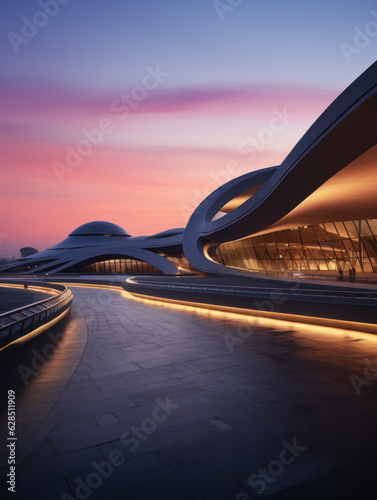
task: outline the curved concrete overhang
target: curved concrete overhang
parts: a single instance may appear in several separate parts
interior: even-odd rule
[[[367,219],[377,219],[377,200],[376,196],[377,176],[377,145],[352,162],[333,176],[290,212],[275,223],[254,234],[254,236],[294,227],[316,224],[327,222]]]
[[[189,221],[184,234],[183,243],[183,248],[185,256],[192,265],[199,270],[207,272],[222,272],[225,268],[225,272],[232,272],[212,260],[207,253],[208,243],[207,239],[202,233],[203,219],[208,220],[210,225],[215,223],[215,217],[218,212],[232,200],[242,198],[246,191],[249,193],[257,192],[255,188],[262,186],[268,181],[275,172],[278,167],[271,167],[255,172],[251,172],[230,181],[220,187],[208,196],[198,207],[194,212]],[[226,215],[219,220],[222,220]]]
[[[182,231],[177,232],[176,230],[173,230],[173,234],[169,234],[170,230],[162,233],[158,233],[158,235],[149,236],[145,237],[143,242],[131,241],[132,246],[134,244],[142,248],[149,249],[156,249],[154,248],[170,250],[168,248],[175,249],[182,246],[184,232]]]
[[[375,146],[356,159],[333,176],[290,212],[268,228],[270,229],[283,229],[289,227],[327,222],[346,220],[372,219],[377,218],[377,198],[376,194],[377,178],[377,146]]]
[[[352,174],[357,175],[358,169],[366,159],[374,158],[377,139],[375,129],[377,122],[377,63],[374,63],[329,106],[306,133],[283,162],[269,177],[254,195],[222,217],[214,220],[215,213],[224,206],[223,200],[231,201],[231,195],[238,196],[240,192],[234,194],[234,186],[250,178],[248,174],[228,183],[217,190],[201,203],[190,219],[184,237],[184,251],[191,264],[201,270],[219,271],[218,265],[204,256],[208,242],[220,243],[238,239],[264,231],[268,228],[278,227],[280,222],[286,226],[304,220],[302,213],[306,211],[306,216],[320,218],[315,213],[324,198],[331,197],[331,192],[337,186],[340,194],[342,190],[337,183],[347,179],[352,184]],[[375,204],[371,203],[368,213],[375,213]],[[354,189],[361,197],[363,188],[359,182],[359,189]],[[354,195],[353,200],[362,204]],[[244,185],[244,191],[252,186]],[[369,174],[374,177],[375,169]],[[327,187],[320,189],[328,181]],[[338,213],[333,206],[333,214]],[[370,190],[367,198],[371,200]],[[354,206],[352,214],[357,213]],[[360,211],[366,217],[361,206]]]
[[[252,192],[256,186],[263,186],[273,175],[278,167],[270,167],[254,172],[250,172],[228,182],[217,189],[213,192],[204,200],[201,203],[194,212],[187,225],[186,230],[183,236],[183,242],[188,243],[188,235],[201,234],[206,234],[202,227],[216,227],[225,219],[229,217],[232,213],[231,211],[219,219],[214,220],[214,218],[224,207],[228,206],[233,200],[242,198],[245,192]],[[236,211],[241,207],[239,207],[233,211]]]
[[[244,203],[254,195],[264,184],[264,182],[253,187],[248,189],[239,195],[229,201],[222,207],[217,215],[219,214],[223,214],[224,215],[232,211],[242,204]]]
[[[153,239],[164,239],[168,237],[170,237],[179,236],[183,234],[185,230],[185,228],[173,228],[175,229],[171,229],[160,232],[150,236],[146,236],[148,237],[144,238],[148,240]]]
[[[377,135],[375,131],[377,120],[377,63],[375,63],[352,84],[330,105],[303,137],[271,177],[250,199],[220,219],[212,221],[214,213],[207,209],[202,221],[201,234],[217,242],[222,242],[241,238],[264,229],[280,220],[290,212],[333,176],[377,144]],[[211,196],[224,195],[217,190]],[[203,210],[203,204],[197,208]]]

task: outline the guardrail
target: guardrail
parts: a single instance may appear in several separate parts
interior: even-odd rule
[[[296,282],[293,287],[252,287],[217,284],[184,283],[178,284],[170,282],[158,283],[133,277],[127,279],[123,285],[124,289],[134,295],[157,300],[164,300],[187,304],[193,303],[194,307],[211,308],[234,312],[234,310],[254,316],[268,317],[276,319],[354,330],[371,333],[377,333],[377,292],[364,290],[345,290],[311,289],[299,288],[300,284]]]
[[[218,286],[208,285],[182,285],[155,283],[146,280],[140,281],[133,277],[126,280],[127,283],[143,287],[167,288],[185,291],[220,292],[225,292],[233,294],[241,294],[268,296],[274,293],[282,295],[314,298],[314,297],[338,299],[343,299],[372,300],[377,301],[377,292],[340,290],[323,290],[301,289],[297,287],[287,288],[253,287],[225,285]]]
[[[73,299],[72,292],[64,285],[40,283],[36,282],[23,282],[22,284],[26,289],[29,285],[35,287],[39,287],[46,290],[50,289],[57,290],[58,294],[52,297],[7,312],[0,315],[0,347],[2,347],[43,325],[49,322],[61,314],[70,307]],[[0,284],[8,285],[21,285],[19,282],[0,281]]]

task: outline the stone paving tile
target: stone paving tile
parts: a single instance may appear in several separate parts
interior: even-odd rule
[[[125,382],[124,381],[127,374],[128,377],[129,373],[122,375],[124,374],[105,375],[100,377],[92,378],[91,378],[93,382],[96,386],[100,387],[108,385],[118,383],[120,384]]]
[[[128,398],[137,406],[144,405],[154,401],[156,397],[163,399],[167,397],[172,397],[178,394],[182,394],[183,393],[187,396],[203,391],[201,388],[192,384],[184,387],[178,383],[176,383],[166,388],[156,389],[152,389],[128,394]]]
[[[145,384],[147,390],[157,390],[163,389],[165,393],[168,390],[171,394],[175,394],[177,391],[187,393],[186,391],[200,390],[199,384],[193,383],[187,383],[186,381],[182,382],[175,380],[177,379],[170,378],[169,380],[157,381],[153,379]]]
[[[98,446],[99,449],[105,461],[109,461],[111,453],[115,450],[115,448],[112,442],[108,442]]]
[[[205,371],[221,370],[226,369],[229,367],[230,361],[226,362],[222,362],[212,358],[205,358],[207,359],[202,359],[194,360],[190,361],[191,366],[194,368],[200,368],[204,370]]]
[[[233,423],[236,422],[236,427],[241,427],[250,426],[253,413],[257,416],[257,411],[255,406],[249,405],[242,408],[242,401],[239,409],[235,405],[240,401],[233,400],[227,403],[213,401],[199,403],[198,401],[190,405],[186,405],[182,404],[182,400],[172,398],[171,402],[179,407],[176,411],[172,412],[166,420],[158,423],[158,430],[187,422],[199,420],[206,420],[217,416],[233,427]],[[115,412],[117,418],[126,429],[134,425],[140,425],[143,419],[151,417],[157,405],[154,401],[154,403],[129,409]],[[240,415],[243,416],[244,420],[235,418]]]
[[[58,421],[50,432],[49,435],[50,438],[68,435],[74,433],[79,433],[85,431],[91,430],[96,431],[98,428],[98,423],[94,416],[84,417],[81,416],[75,419],[66,419]]]
[[[171,475],[173,471],[163,458],[157,452],[152,452],[144,455],[125,460],[120,466],[114,468],[108,480],[104,479],[97,489],[90,489],[90,498],[94,500],[108,498],[112,495],[123,492],[141,485],[152,482]],[[82,474],[70,476],[68,480],[71,488],[74,493],[80,484],[79,479],[85,484],[89,474],[93,472],[92,468]],[[127,494],[122,497],[127,500]]]
[[[128,365],[124,364],[125,365],[112,366],[105,369],[90,370],[90,374],[94,380],[104,377],[109,376],[107,377],[112,377],[113,375],[124,374],[131,372],[136,372],[140,371],[140,367],[135,363],[129,363]]]
[[[75,399],[90,398],[91,396],[98,397],[100,396],[100,391],[98,387],[96,386],[92,386],[84,388],[75,387],[77,388],[72,390],[71,390],[69,386],[69,384],[67,388],[60,397],[60,401],[64,401],[65,400],[69,401],[73,399]]]
[[[59,421],[64,413],[68,405],[58,405],[54,404],[52,408],[48,413],[43,420],[43,426],[50,424],[55,425],[56,421]]]
[[[103,395],[96,399],[91,401],[78,404],[78,409],[82,417],[93,415],[97,415],[103,413],[104,409],[111,412],[112,411],[120,410],[125,408],[129,408],[135,405],[131,398],[125,395],[118,397],[107,398]]]
[[[147,404],[127,409],[114,412],[117,418],[121,424],[125,426],[138,425],[144,418],[152,416],[153,412],[157,406],[157,402],[164,401],[156,397],[156,399]],[[158,423],[158,428],[164,427],[166,421]],[[171,413],[168,420],[170,420],[175,413]]]
[[[71,432],[61,436],[51,437],[52,443],[57,454],[68,453],[77,450],[82,450],[86,449],[92,445],[99,445],[120,439],[125,431],[124,425],[119,423],[103,426],[98,426],[98,428],[89,428],[76,433],[73,428]]]
[[[169,365],[173,363],[177,363],[185,361],[190,361],[198,359],[198,357],[194,355],[190,354],[177,354],[171,353],[170,355],[143,361],[138,361],[137,364],[142,368],[151,368],[160,366]]]
[[[189,382],[196,379],[194,378],[196,377],[199,379],[203,377],[205,378],[207,376],[203,370],[199,368],[194,368],[182,369],[182,368],[174,372],[168,374],[169,378],[174,379],[181,379],[187,381],[185,382]]]
[[[98,359],[93,361],[88,364],[88,369],[92,372],[100,371],[103,370],[107,370],[109,367],[109,359],[111,359],[111,368],[116,368],[117,370],[124,367],[124,371],[128,371],[129,368],[133,368],[134,364],[124,358],[126,357],[120,358],[116,358],[118,357],[114,356],[106,360],[102,360]]]
[[[102,460],[102,455],[97,447],[92,447],[64,454],[59,454],[54,457],[50,457],[23,464],[17,467],[17,473],[19,484],[25,487],[46,483],[46,478],[50,481],[64,478],[76,472],[80,473],[87,470],[93,460]]]
[[[61,499],[64,494],[68,495],[68,499],[71,495],[71,490],[67,481],[65,479],[56,481],[46,482],[43,484],[36,486],[29,487],[20,491],[18,488],[16,491],[16,495],[17,500],[32,500],[36,499],[40,500],[45,499]]]
[[[154,481],[153,484],[141,486],[132,490],[125,490],[127,493],[126,500],[153,500],[157,499],[172,500],[192,500],[210,491],[212,491],[246,478],[260,467],[267,464],[271,461],[271,457],[275,457],[281,450],[277,444],[271,444],[247,449],[221,457],[213,461],[202,464],[197,464],[179,471],[169,477]],[[112,500],[122,500],[122,495],[120,494],[109,497]],[[247,496],[243,496],[242,500],[248,500]],[[237,497],[233,500],[238,500]]]
[[[106,414],[96,415],[95,418],[97,422],[100,426],[105,426],[114,424],[118,424],[119,422],[114,413],[104,413]]]
[[[121,451],[124,456],[128,458],[138,455],[144,454],[155,450],[159,451],[163,448],[178,445],[195,439],[199,439],[223,432],[206,419],[204,420],[192,420],[174,424],[167,427],[158,428],[152,432],[143,422],[143,420],[139,422],[138,428],[134,432],[132,427],[123,427],[123,439],[114,439],[113,444],[117,450]]]
[[[33,396],[29,395],[29,393],[24,390],[18,393],[17,398],[18,404],[25,404],[34,403],[35,399],[40,399],[40,396],[43,395],[44,402],[55,402],[57,394],[61,393],[65,388],[67,384],[66,381],[62,381],[51,384],[50,380],[49,382],[39,382],[38,378],[33,381]],[[53,397],[55,394],[55,400]]]
[[[176,348],[173,347],[171,351],[173,355],[176,354],[180,355],[183,354],[190,355],[194,356],[194,359],[208,358],[208,353],[202,352],[201,353],[200,347],[199,345],[197,349],[194,348],[184,347],[177,346]],[[211,349],[211,355],[215,355],[215,354]]]
[[[269,441],[271,444],[280,443],[276,435],[271,435],[268,441],[266,441],[265,433],[266,429],[263,425],[259,424],[260,425],[241,429],[226,431],[209,436],[204,436],[199,439],[194,439],[171,447],[167,447],[159,450],[161,454],[175,470],[183,469],[213,461],[221,457],[249,448],[257,447]]]
[[[80,363],[68,382],[56,373],[52,384],[42,377],[24,391],[24,402],[19,408],[21,437],[29,440],[34,447],[29,454],[23,453],[24,463],[19,466],[19,482],[39,498],[60,499],[62,493],[74,494],[78,475],[84,481],[93,470],[92,462],[102,463],[116,449],[127,459],[101,486],[93,489],[91,498],[137,499],[192,500],[222,486],[243,480],[260,467],[266,466],[279,455],[282,440],[296,435],[300,442],[314,449],[316,445],[330,450],[339,445],[349,454],[362,441],[365,449],[374,449],[371,437],[365,447],[365,429],[371,428],[374,421],[368,401],[356,400],[349,383],[350,370],[356,373],[363,359],[371,355],[371,345],[363,352],[361,342],[356,343],[344,337],[347,355],[335,346],[329,359],[322,357],[327,348],[319,338],[288,329],[252,327],[252,335],[236,344],[232,353],[222,334],[237,335],[237,324],[228,319],[221,320],[127,300],[114,290],[109,296],[118,297],[92,316],[93,307],[88,307],[88,299],[97,299],[98,290],[77,289],[77,298],[88,321],[89,336]],[[357,425],[346,444],[338,422],[351,421],[356,407],[362,415],[369,412],[370,421]],[[166,401],[178,406],[164,420],[152,422],[158,401]],[[69,358],[81,350],[68,348],[54,367],[58,372],[73,366]],[[325,399],[321,405],[312,401],[312,393]],[[352,363],[348,361],[349,353],[359,350]],[[53,367],[54,359],[48,364]]]
[[[191,361],[183,361],[176,363],[177,370],[183,370],[181,371],[191,370],[195,370],[193,369],[200,370],[203,374],[207,372],[203,368],[193,365]]]
[[[26,462],[32,462],[38,460],[55,456],[55,451],[52,444],[50,440],[46,440],[41,443],[32,453],[28,455],[25,461]]]
[[[18,423],[22,425],[25,421],[28,424],[33,421],[38,421],[51,410],[54,404],[53,402],[48,402],[44,403],[40,403],[33,406],[29,405],[27,415],[22,414],[18,416]]]
[[[135,363],[138,363],[139,361],[143,361],[151,359],[155,358],[154,357],[152,353],[142,352],[134,352],[130,350],[132,349],[126,349],[128,350],[124,350],[124,356],[129,360]]]
[[[83,392],[76,394],[75,398],[70,398],[70,401],[79,404],[86,404],[97,401],[102,400],[106,405],[106,400],[111,399],[115,397],[126,395],[126,385],[123,385],[123,390],[119,387],[111,391],[107,388],[112,386],[105,386],[106,390],[101,391],[99,387],[96,387],[96,391],[88,393]]]
[[[100,392],[106,394],[115,394],[115,393],[127,395],[131,393],[136,392],[140,390],[146,390],[146,387],[143,381],[138,382],[138,381],[129,382],[123,379],[123,383],[110,384],[103,387],[99,386]]]
[[[95,381],[90,376],[89,372],[85,371],[87,375],[87,377],[80,378],[82,377],[80,376],[76,377],[79,379],[75,380],[75,377],[72,377],[72,378],[67,385],[67,391],[81,390],[83,389],[95,387],[96,385]],[[78,375],[78,373],[76,370],[76,375]]]
[[[140,369],[138,372],[131,372],[124,374],[124,378],[128,381],[138,380],[138,381],[142,380],[146,380],[154,377],[159,375],[166,374],[175,373],[184,369],[176,364],[164,364],[164,365],[151,368]]]
[[[136,352],[140,351],[144,353],[145,352],[149,352],[153,351],[160,346],[156,345],[158,344],[150,343],[144,343],[140,341],[136,341],[136,340],[132,341],[128,340],[128,342],[124,342],[123,344],[129,347],[126,348],[128,349],[132,348],[132,351]]]
[[[70,401],[69,407],[65,408],[63,415],[61,417],[61,421],[65,421],[69,420],[82,418],[82,416],[79,411],[77,405],[77,403],[75,402]]]
[[[204,409],[211,408],[215,415],[229,411],[236,411],[242,414],[244,413],[253,415],[260,406],[255,404],[255,403],[244,396],[231,395],[226,391],[212,393],[202,390],[194,394],[191,394],[186,396],[182,394],[174,397],[173,402],[178,405],[182,412],[190,408],[197,409]]]

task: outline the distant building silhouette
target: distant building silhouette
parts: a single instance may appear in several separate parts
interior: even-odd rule
[[[27,257],[36,253],[38,253],[38,250],[32,247],[24,247],[20,249],[21,257],[22,258]]]

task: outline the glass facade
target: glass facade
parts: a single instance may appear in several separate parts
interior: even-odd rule
[[[28,263],[18,265],[8,269],[2,271],[2,272],[7,273],[24,273],[32,270],[36,270],[36,271],[42,266],[52,261],[50,260],[46,260],[46,261],[35,263],[37,264],[26,264]],[[48,272],[51,267],[50,267],[43,269],[43,272]]]
[[[114,274],[147,274],[145,273],[161,274],[161,271],[157,268],[143,261],[129,258],[113,258],[115,259],[104,260],[96,262],[80,267],[77,271],[81,273]]]
[[[376,219],[324,223],[307,226],[298,227],[234,241],[212,246],[208,251],[210,257],[221,264],[233,267],[258,271],[337,271],[341,269],[346,272],[354,269],[357,273],[377,273],[377,229]]]
[[[158,255],[160,255],[174,263],[176,266],[182,270],[188,271],[196,273],[198,272],[188,261],[184,255],[182,250],[180,253],[168,254],[161,251],[157,251]]]

